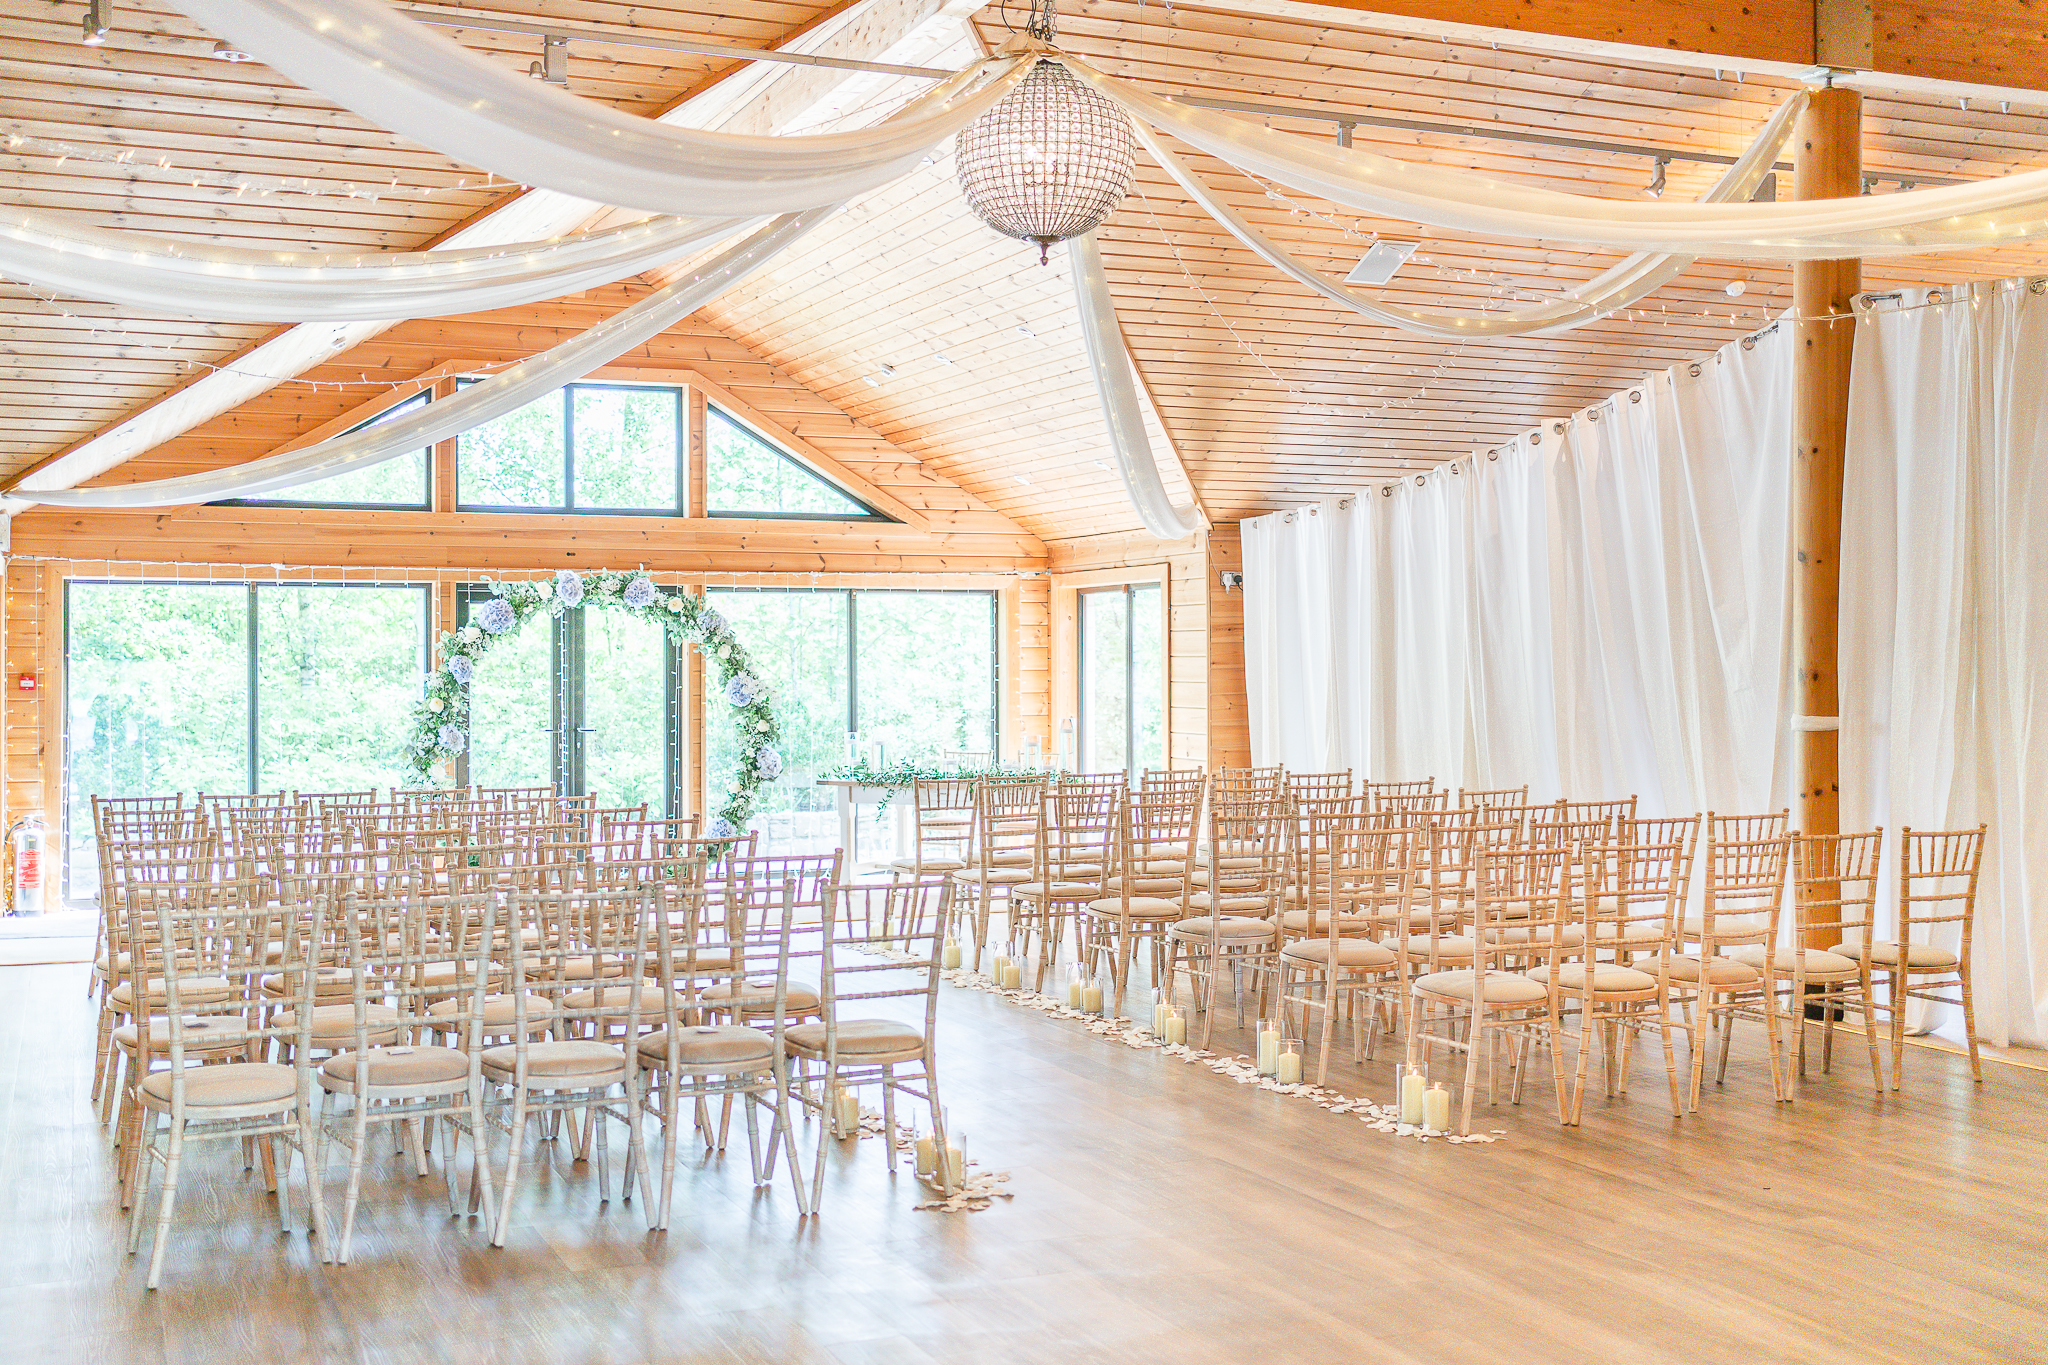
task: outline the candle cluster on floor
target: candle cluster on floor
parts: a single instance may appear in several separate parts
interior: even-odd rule
[[[1319,1085],[1280,1079],[1289,1056],[1295,1060],[1285,1073],[1300,1076],[1303,1056],[1301,1040],[1284,1038],[1277,1022],[1260,1021],[1261,1057],[1229,1056],[1165,1041],[1154,1029],[1135,1021],[1074,1008],[1055,996],[1019,988],[1004,989],[992,976],[965,968],[941,972],[950,985],[992,994],[1056,1018],[1081,1020],[1089,1032],[1138,1049],[1155,1049],[1177,1060],[1205,1067],[1234,1081],[1277,1094],[1305,1099],[1333,1113],[1354,1115],[1377,1132],[1423,1141],[1440,1140],[1456,1145],[1497,1142],[1505,1130],[1464,1135],[1448,1132],[1448,1092],[1440,1090],[1445,1124],[1433,1130],[1420,1122],[1404,1121],[1401,1108],[1352,1097]],[[1272,1034],[1272,1056],[1264,1057],[1267,1032]],[[1180,1037],[1185,1037],[1185,1020],[1176,1009],[1173,1017],[1181,1022]]]
[[[1010,1173],[982,1170],[978,1162],[965,1158],[962,1144],[956,1139],[948,1143],[954,1177],[952,1194],[947,1194],[937,1180],[932,1136],[899,1126],[895,1139],[896,1151],[911,1153],[915,1177],[936,1197],[913,1205],[913,1211],[976,1212],[990,1208],[995,1199],[1012,1199],[1015,1193],[1002,1187],[1012,1179]],[[882,1112],[859,1106],[857,1092],[836,1086],[832,1101],[834,1137],[864,1139],[886,1136],[886,1125]],[[840,1117],[857,1112],[857,1124],[842,1125]]]

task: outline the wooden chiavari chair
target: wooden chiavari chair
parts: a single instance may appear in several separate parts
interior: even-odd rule
[[[759,1022],[768,1008],[756,983],[750,981],[745,949],[769,941],[771,919],[780,915],[786,898],[795,932],[814,942],[829,906],[829,889],[839,884],[846,864],[843,850],[829,854],[751,856],[727,861],[717,904],[726,918],[724,936],[741,946],[741,954],[727,961],[708,949],[698,954],[709,975],[720,979],[697,992],[701,1007],[717,1015],[730,1015],[734,1023]],[[821,1017],[820,988],[811,982],[784,980],[783,1006],[788,1020],[798,1022]],[[792,948],[783,948],[781,972],[786,979]],[[882,936],[895,932],[889,923],[883,923]],[[796,949],[796,955],[808,959],[816,954]],[[874,925],[863,925],[864,932],[874,933]],[[915,935],[915,927],[901,930]]]
[[[1276,765],[1267,767],[1219,767],[1213,775],[1211,786],[1214,799],[1236,802],[1275,798],[1284,791],[1284,768]]]
[[[1772,1009],[1763,968],[1735,958],[1729,950],[1771,944],[1777,939],[1787,870],[1789,836],[1782,834],[1755,840],[1721,840],[1712,836],[1717,817],[1709,811],[1700,918],[1679,921],[1677,945],[1693,952],[1672,951],[1665,960],[1665,973],[1672,990],[1685,993],[1695,1014],[1688,1109],[1696,1109],[1703,1082],[1706,1029],[1718,1031],[1717,1085],[1724,1082],[1734,1022],[1739,1014],[1760,1012],[1765,1025],[1773,1094],[1782,1100],[1784,1091],[1776,1012]]]
[[[745,1112],[755,1186],[771,1183],[777,1158],[785,1155],[800,1214],[811,1213],[791,1120],[787,1029],[795,1004],[790,997],[789,960],[795,925],[796,883],[787,878],[776,888],[747,876],[748,894],[772,909],[758,915],[711,907],[704,896],[686,897],[682,914],[655,916],[658,1026],[637,1040],[639,1065],[632,1078],[634,1112],[652,1114],[659,1122],[662,1160],[660,1193],[653,1191],[651,1163],[642,1169],[642,1187],[657,1230],[669,1225],[683,1102],[689,1100],[701,1126],[708,1101],[717,1096],[727,1110],[737,1097]],[[704,980],[729,973],[723,1010],[766,1022],[755,1028],[737,1018],[723,1026],[705,1022],[722,1008],[705,997]],[[757,1119],[763,1108],[771,1117],[765,1161]],[[821,908],[818,918],[821,935],[829,915]]]
[[[973,970],[979,971],[994,902],[999,895],[1007,901],[1012,887],[1033,880],[1035,861],[1047,815],[1045,780],[1036,776],[1007,779],[983,778],[975,784],[974,830],[968,866],[952,874],[974,917]]]
[[[487,1225],[495,1219],[485,1101],[489,1098],[481,1067],[485,1006],[498,942],[499,899],[488,893],[378,900],[351,895],[327,912],[345,949],[342,960],[348,988],[346,1036],[301,1035],[306,1046],[329,1053],[315,1075],[321,1090],[319,1119],[313,1128],[315,1174],[321,1172],[320,1147],[329,1138],[348,1148],[349,1164],[335,1261],[348,1262],[372,1125],[403,1124],[411,1141],[416,1170],[427,1175],[425,1132],[437,1119],[447,1136],[442,1161],[451,1215],[460,1215],[456,1161],[462,1135],[470,1137],[473,1159],[471,1206],[480,1203]],[[461,969],[453,981],[433,970],[450,961]],[[454,1034],[448,1043],[421,1041],[433,1033]],[[331,1113],[340,1098],[349,1102],[344,1119]]]
[[[1557,804],[1557,814],[1554,818],[1558,823],[1603,822],[1612,827],[1636,819],[1638,800],[1635,795],[1620,800],[1576,801],[1561,799]]]
[[[1110,875],[1100,884],[1106,895],[1076,904],[1085,962],[1092,966],[1100,960],[1110,968],[1113,986],[1112,1014],[1121,1014],[1137,945],[1148,942],[1152,950],[1151,980],[1163,982],[1166,935],[1172,924],[1189,918],[1196,841],[1203,801],[1200,784],[1190,788],[1164,788],[1139,792],[1121,805],[1110,849]]]
[[[1168,931],[1168,957],[1161,988],[1168,1001],[1174,998],[1176,974],[1185,970],[1191,979],[1193,1005],[1204,1016],[1200,1047],[1207,1048],[1212,1029],[1218,977],[1229,972],[1240,1028],[1244,1021],[1244,975],[1248,969],[1262,990],[1274,967],[1285,874],[1284,838],[1288,826],[1282,803],[1274,801],[1226,802],[1212,799],[1205,817],[1202,861],[1192,876],[1198,887],[1186,898],[1191,915],[1174,923]]]
[[[1407,936],[1414,874],[1405,848],[1411,833],[1344,801],[1342,810],[1332,801],[1311,816],[1304,838],[1312,856],[1304,860],[1307,896],[1283,920],[1283,941],[1277,961],[1277,1011],[1284,1022],[1293,1006],[1305,1019],[1312,1010],[1322,1014],[1316,1085],[1325,1084],[1336,1019],[1348,1004],[1352,1019],[1355,1060],[1367,1048],[1369,1035],[1375,1038],[1382,1008],[1405,985],[1400,952],[1380,941],[1384,936]],[[1358,1015],[1361,1002],[1366,1004],[1371,1022]],[[1288,920],[1299,916],[1298,931]]]
[[[1425,1062],[1437,1046],[1466,1053],[1458,1132],[1468,1134],[1481,1057],[1484,1053],[1491,1101],[1497,1049],[1503,1039],[1511,1043],[1514,1073],[1510,1099],[1518,1104],[1530,1052],[1539,1045],[1550,1050],[1559,1122],[1567,1120],[1557,978],[1569,910],[1566,850],[1519,845],[1503,851],[1480,850],[1477,860],[1472,966],[1426,973],[1415,980],[1406,1059],[1413,1067],[1420,1052]],[[1547,980],[1533,980],[1526,970],[1541,965]]]
[[[1971,982],[1971,949],[1980,866],[1988,826],[1980,825],[1974,830],[1918,831],[1902,826],[1899,843],[1895,935],[1892,939],[1843,944],[1838,951],[1869,963],[1871,971],[1885,973],[1887,989],[1881,1007],[1889,1018],[1891,1048],[1891,1088],[1896,1091],[1901,1084],[1908,1005],[1911,1000],[1960,1006],[1974,1080],[1982,1082]],[[1951,987],[1959,992],[1954,998],[1941,993]]]
[[[974,830],[975,798],[975,778],[917,779],[915,783],[913,791],[913,849],[910,857],[894,859],[889,864],[892,880],[922,880],[930,876],[944,876],[966,869]]]
[[[951,925],[953,882],[936,878],[919,883],[836,886],[828,889],[828,913],[823,916],[820,973],[823,1020],[787,1028],[783,1034],[786,1051],[806,1072],[815,1065],[823,1084],[816,1103],[828,1106],[837,1088],[879,1084],[882,1090],[885,1152],[892,1174],[896,1158],[896,1096],[901,1093],[928,1105],[938,1153],[947,1152],[947,1138],[936,1073],[936,1021],[942,945]],[[929,932],[891,937],[851,933],[845,926],[870,923],[875,911],[845,904],[847,900],[907,895],[929,901],[917,918]],[[847,1006],[913,1001],[922,1006],[922,1025],[891,1018],[848,1017]],[[824,1189],[824,1154],[832,1127],[820,1113],[818,1152],[812,1173],[811,1212],[819,1210]],[[943,1192],[952,1194],[956,1174],[944,1157],[937,1163],[936,1178]],[[883,984],[866,984],[883,973]]]
[[[1789,808],[1778,811],[1747,815],[1723,815],[1708,811],[1706,836],[1710,843],[1745,843],[1777,838],[1786,834],[1789,818]]]
[[[1207,775],[1202,768],[1169,768],[1160,769],[1145,769],[1141,775],[1138,790],[1142,793],[1199,792],[1207,786]]]
[[[512,1222],[529,1116],[581,1113],[585,1135],[594,1127],[601,1202],[611,1198],[608,1153],[610,1120],[627,1125],[628,1155],[622,1194],[630,1200],[634,1175],[646,1161],[637,1104],[643,1023],[668,1018],[657,966],[651,981],[648,962],[663,907],[654,890],[628,892],[524,892],[512,898],[521,931],[504,935],[508,962],[507,990],[513,1001],[512,1040],[481,1051],[482,1075],[505,1091],[511,1138],[492,1241],[503,1247]],[[623,1003],[588,985],[598,975],[617,977],[626,988]]]
[[[1420,791],[1376,791],[1371,798],[1373,811],[1385,813],[1426,816],[1447,811],[1450,793],[1446,788]],[[1405,786],[1414,784],[1367,784],[1374,787]]]
[[[297,804],[315,811],[344,807],[370,806],[376,804],[377,788],[352,791],[332,791],[318,792],[298,791],[294,793]]]
[[[1484,789],[1458,789],[1454,809],[1466,809],[1487,810],[1503,806],[1518,807],[1527,806],[1529,787],[1525,784],[1519,787]]]
[[[1773,1001],[1782,993],[1790,1050],[1786,1088],[1793,1096],[1806,1070],[1806,1016],[1813,1006],[1822,1009],[1822,1071],[1831,1071],[1835,1022],[1853,1002],[1860,1010],[1875,1090],[1882,1094],[1884,1083],[1873,1022],[1872,965],[1868,957],[1848,947],[1872,940],[1884,832],[1881,827],[1864,833],[1825,835],[1791,834],[1793,905],[1797,910],[1793,942],[1737,947],[1730,956],[1766,971]],[[1804,946],[1814,940],[1835,945],[1832,951]]]
[[[103,913],[107,925],[109,966],[101,994],[96,1034],[96,1095],[102,1124],[110,1120],[116,1099],[146,1065],[147,1052],[139,1053],[138,1015],[162,1008],[163,982],[142,972],[143,963],[162,957],[153,947],[157,906],[167,903],[183,909],[204,883],[218,875],[216,837],[210,826],[196,818],[172,827],[151,826],[151,834],[111,839],[101,845],[107,900]],[[188,995],[200,988],[188,985]]]
[[[271,945],[282,944],[286,969],[295,964],[299,940],[322,933],[324,903],[301,912],[272,905],[252,883],[207,877],[192,884],[193,895],[147,896],[159,956],[137,955],[162,985],[162,1015],[146,1009],[137,1015],[139,1056],[159,1056],[156,1034],[163,1034],[166,1067],[139,1075],[133,1088],[138,1117],[131,1188],[130,1254],[139,1250],[152,1171],[163,1173],[146,1284],[157,1288],[169,1240],[185,1149],[192,1141],[259,1140],[268,1187],[276,1192],[281,1230],[292,1231],[288,1182],[292,1150],[306,1154],[313,1230],[325,1258],[329,1245],[319,1173],[314,1166],[312,1080],[304,1021],[311,1018],[313,979],[300,973],[304,989],[289,1024],[278,1022],[260,982],[274,972]],[[298,1059],[294,1066],[259,1060],[274,1042],[289,1047]],[[234,1055],[224,1057],[218,1049],[231,1039]],[[204,975],[187,976],[188,963]]]
[[[1038,828],[1038,844],[1029,879],[1010,886],[1011,930],[1027,941],[1035,935],[1038,946],[1033,990],[1042,990],[1047,967],[1055,960],[1070,917],[1082,906],[1105,897],[1128,793],[1120,783],[1064,782],[1055,786],[1045,799],[1047,815]],[[1077,958],[1081,950],[1076,919]]]

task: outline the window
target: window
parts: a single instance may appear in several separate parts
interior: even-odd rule
[[[706,409],[706,502],[708,515],[789,519],[887,519],[713,406]]]
[[[1079,595],[1079,767],[1086,772],[1128,771],[1135,782],[1145,769],[1166,766],[1163,690],[1164,678],[1160,587],[1155,582],[1081,591]]]
[[[286,584],[119,583],[72,581],[65,594],[65,834],[70,897],[89,898],[97,891],[91,797],[358,788],[407,784],[402,749],[426,665],[427,599],[425,588]]]
[[[484,786],[558,785],[565,790],[595,793],[601,806],[648,805],[651,816],[677,813],[682,808],[682,655],[657,623],[608,610],[589,607],[534,622],[494,646],[471,685],[471,729],[462,780]],[[462,622],[491,595],[485,586],[464,587],[457,602]]]
[[[684,403],[680,389],[573,383],[513,412],[463,433],[458,440],[458,504],[463,510],[680,514],[681,510]]]
[[[276,491],[259,498],[226,500],[229,505],[313,505],[335,507],[391,507],[424,510],[431,508],[431,448],[424,448],[374,465]],[[350,433],[389,422],[422,409],[431,399],[423,392],[389,408],[368,421],[349,429]]]
[[[947,750],[995,751],[998,746],[997,612],[995,594],[986,591],[774,590],[713,588],[708,597],[746,644],[763,679],[774,691],[785,769],[782,779],[761,789],[759,821],[764,846],[778,852],[830,851],[840,840],[834,795],[815,781],[854,753],[888,762],[935,761]],[[718,710],[724,699],[713,693],[705,701],[706,781],[714,803],[730,787],[738,759],[736,738]],[[866,815],[856,823],[856,855],[880,854],[887,832]]]

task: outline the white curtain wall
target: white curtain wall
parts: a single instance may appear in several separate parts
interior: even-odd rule
[[[2030,893],[2048,886],[2048,850],[2041,823],[2048,810],[2048,386],[2048,296],[2040,283],[2015,280],[1908,294],[1872,307],[1858,323],[1844,508],[1842,630],[1842,816],[1844,828],[1947,829],[1989,825],[1975,924],[1973,983],[1979,1036],[1995,1043],[2048,1044],[2048,903],[2030,917]],[[1942,1032],[1959,1031],[1954,1011],[1938,1011]]]
[[[1701,362],[1653,376],[1612,400],[1471,458],[1349,497],[1244,522],[1247,652],[1254,762],[1314,770],[1348,767],[1381,780],[1432,777],[1450,787],[1530,786],[1533,798],[1637,796],[1645,813],[1758,810],[1786,803],[1778,739],[1785,732],[1790,404],[1788,329],[1780,328]]]

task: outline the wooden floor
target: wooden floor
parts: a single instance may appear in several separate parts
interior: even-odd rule
[[[439,1179],[408,1180],[394,1162],[367,1193],[352,1266],[321,1268],[304,1235],[281,1237],[259,1181],[221,1144],[191,1162],[164,1288],[152,1295],[125,1251],[102,1139],[85,1102],[91,1024],[79,965],[0,969],[0,1361],[69,1362],[881,1361],[1464,1362],[2020,1362],[2048,1357],[2048,1141],[2040,1121],[2048,1074],[1995,1064],[1977,1089],[1961,1059],[1915,1051],[1904,1096],[1877,1100],[1856,1065],[1815,1080],[1791,1109],[1771,1104],[1757,1049],[1741,1049],[1726,1088],[1675,1124],[1654,1073],[1618,1104],[1590,1099],[1583,1129],[1560,1130],[1544,1100],[1490,1111],[1485,1126],[1509,1132],[1493,1146],[1410,1142],[970,991],[945,989],[941,1051],[949,1105],[976,1158],[1012,1173],[1015,1200],[973,1215],[913,1212],[919,1191],[906,1174],[890,1185],[874,1140],[836,1152],[823,1216],[799,1226],[787,1187],[756,1197],[740,1150],[679,1180],[675,1229],[653,1238],[634,1206],[598,1207],[589,1168],[553,1165],[526,1190],[509,1247],[493,1251],[476,1223],[448,1219]],[[1387,1096],[1386,1059],[1333,1081],[1349,1093]]]

